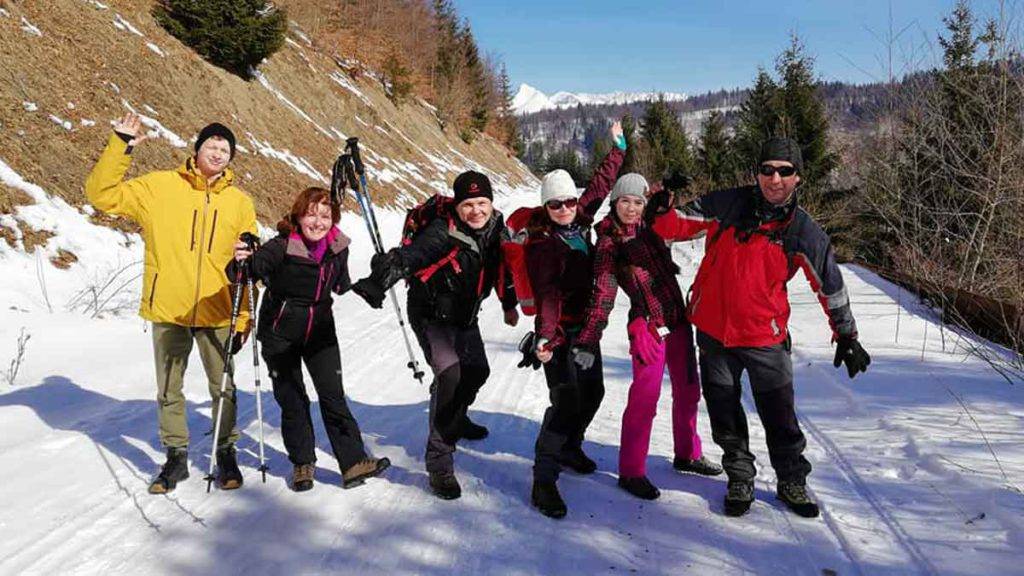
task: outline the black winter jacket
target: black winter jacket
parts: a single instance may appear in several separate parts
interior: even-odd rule
[[[408,307],[410,316],[465,327],[474,325],[482,302],[495,288],[505,311],[515,308],[517,301],[510,274],[504,268],[500,244],[507,233],[503,216],[496,209],[488,223],[482,230],[472,230],[456,217],[435,219],[414,238],[410,244],[399,248],[403,265],[409,273]]]
[[[351,288],[347,261],[350,239],[336,228],[330,232],[328,248],[319,264],[312,259],[302,239],[296,234],[275,237],[253,254],[252,263],[254,278],[262,281],[267,288],[260,309],[256,336],[263,345],[265,354],[270,355],[281,352],[292,346],[302,346],[313,343],[331,343],[337,340],[332,310],[332,293],[341,294]],[[229,278],[234,280],[238,265],[233,259],[226,269]]]

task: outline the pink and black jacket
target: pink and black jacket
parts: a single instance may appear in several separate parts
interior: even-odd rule
[[[857,336],[856,324],[850,307],[850,300],[828,236],[806,212],[797,206],[796,195],[786,207],[768,207],[756,185],[712,192],[678,209],[672,210],[655,218],[653,230],[668,241],[689,240],[706,234],[705,254],[690,292],[687,312],[690,320],[698,329],[729,347],[759,347],[777,345],[787,339],[790,313],[787,286],[798,270],[802,270],[816,293],[833,331],[833,336]]]
[[[252,271],[255,279],[261,280],[267,289],[261,305],[256,336],[263,345],[265,354],[273,355],[294,346],[303,346],[313,343],[332,343],[337,340],[332,310],[333,294],[342,294],[350,288],[348,261],[350,239],[335,226],[327,235],[327,248],[319,262],[314,259],[300,235],[296,231],[287,236],[281,235],[267,242],[252,256]],[[227,275],[233,282],[237,272],[237,264],[233,259],[226,268]]]
[[[593,289],[585,316],[586,324],[578,340],[580,346],[592,348],[599,342],[613,308],[618,288],[622,287],[630,301],[629,319],[644,318],[655,328],[673,329],[686,321],[684,300],[676,276],[679,270],[672,260],[670,251],[663,239],[644,224],[624,225],[610,213],[596,227],[598,239],[593,270]]]

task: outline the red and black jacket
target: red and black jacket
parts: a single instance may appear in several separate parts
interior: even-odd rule
[[[623,288],[630,301],[629,320],[642,316],[656,327],[673,329],[686,321],[684,299],[676,276],[679,270],[672,260],[670,251],[663,239],[644,224],[624,225],[610,213],[596,227],[598,239],[593,270],[594,277],[593,290],[585,316],[586,324],[577,342],[580,346],[592,347],[597,345],[607,324],[619,287]]]
[[[787,207],[766,209],[762,194],[756,185],[712,192],[676,210],[671,210],[655,219],[653,229],[665,240],[691,240],[706,233],[705,254],[690,292],[687,311],[691,322],[700,330],[729,347],[758,347],[778,344],[787,338],[790,313],[787,286],[798,270],[802,270],[816,293],[833,330],[834,338],[842,335],[856,337],[857,330],[850,306],[850,300],[828,236],[806,212],[797,206],[795,196]]]
[[[257,328],[257,337],[263,345],[265,354],[276,354],[292,346],[336,342],[336,331],[332,312],[333,294],[342,294],[350,288],[350,279],[347,262],[350,239],[337,228],[332,228],[328,236],[328,247],[320,263],[312,259],[304,242],[296,232],[289,236],[281,235],[269,241],[252,255],[252,271],[254,278],[262,281],[268,290],[262,301]],[[237,271],[237,262],[233,259],[225,269],[230,280],[235,280]]]
[[[590,238],[594,216],[613,187],[624,159],[624,152],[614,147],[598,167],[580,199],[575,223],[587,246],[586,252],[571,248],[557,232],[557,227],[549,218],[543,206],[536,208],[527,227],[528,237],[525,246],[526,266],[536,305],[535,332],[539,338],[547,339],[552,350],[564,342],[566,330],[581,330],[593,283],[594,248]]]
[[[517,302],[511,276],[504,268],[501,247],[502,236],[507,233],[502,214],[495,209],[491,219],[482,230],[472,230],[453,214],[434,219],[406,245],[399,248],[404,268],[409,271],[408,307],[410,316],[466,327],[475,324],[482,301],[495,289],[506,311],[515,308]]]

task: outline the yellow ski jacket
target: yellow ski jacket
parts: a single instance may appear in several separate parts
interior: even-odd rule
[[[85,193],[90,203],[99,210],[133,219],[141,226],[145,247],[144,278],[139,314],[146,320],[192,327],[221,327],[229,325],[232,304],[230,285],[223,269],[233,256],[235,242],[243,232],[257,233],[255,210],[251,198],[232,184],[234,174],[227,169],[211,185],[195,167],[192,157],[176,170],[152,172],[127,181],[123,180],[132,160],[126,144],[117,134],[112,134],[105,149],[85,181]],[[247,304],[243,301],[236,331],[245,332],[248,328]]]

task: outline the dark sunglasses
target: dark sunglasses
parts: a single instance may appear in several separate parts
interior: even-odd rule
[[[762,176],[771,177],[778,173],[782,178],[793,176],[796,172],[796,168],[792,166],[776,166],[765,164],[759,166],[759,172]]]
[[[577,208],[578,203],[578,199],[574,198],[571,198],[563,200],[552,200],[545,203],[546,207],[551,210],[560,210],[563,206],[569,209]]]

